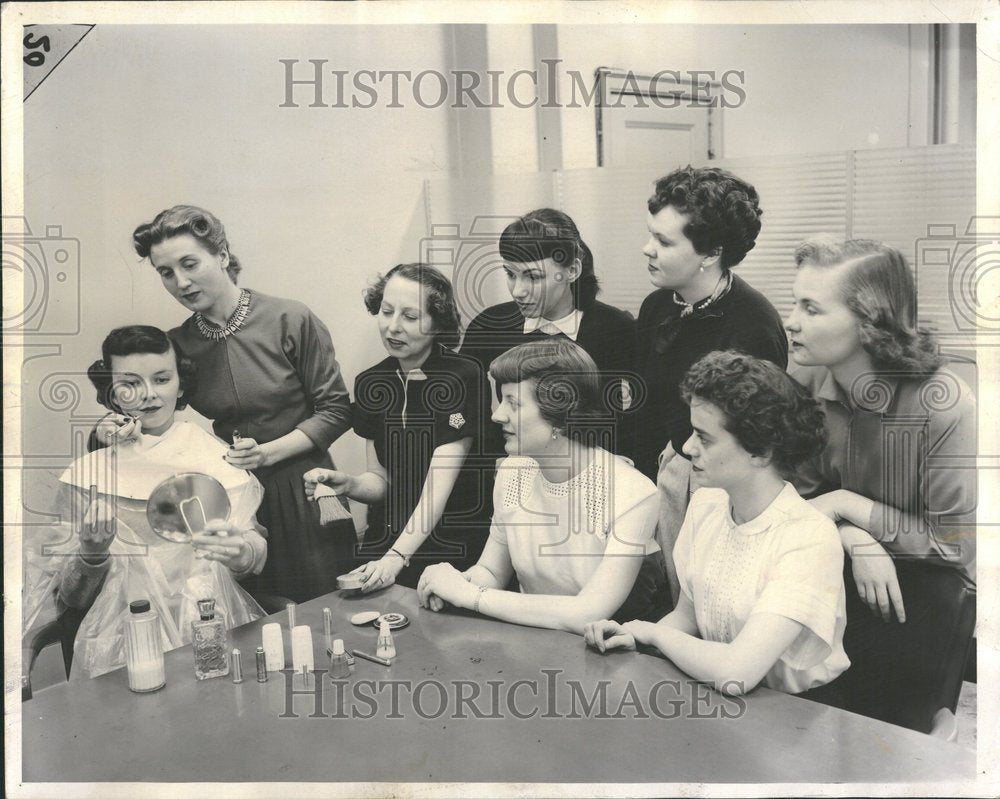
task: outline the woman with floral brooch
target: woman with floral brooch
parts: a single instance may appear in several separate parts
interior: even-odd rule
[[[365,291],[365,306],[374,317],[388,357],[358,375],[355,385],[354,432],[367,442],[368,470],[356,475],[318,467],[304,475],[306,495],[313,497],[320,482],[339,494],[369,505],[369,520],[360,558],[369,561],[356,570],[363,578],[362,591],[369,592],[397,583],[415,588],[426,564],[444,560],[463,569],[477,560],[489,532],[489,513],[482,467],[474,461],[489,409],[489,385],[476,360],[448,349],[458,340],[459,318],[451,283],[439,270],[423,263],[398,264]]]

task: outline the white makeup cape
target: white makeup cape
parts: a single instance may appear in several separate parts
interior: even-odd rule
[[[242,528],[250,527],[264,492],[256,477],[223,461],[226,445],[193,423],[177,422],[162,436],[141,436],[138,441],[90,453],[76,460],[64,471],[53,511],[60,521],[25,535],[23,617],[24,631],[57,615],[55,599],[64,574],[78,555],[78,530],[88,505],[88,488],[95,485],[100,496],[113,505],[117,526],[110,552],[110,567],[102,588],[82,622],[75,641],[72,678],[92,677],[125,665],[123,631],[130,601],[147,598],[160,616],[164,652],[191,642],[191,621],[198,619],[197,600],[215,597],[217,615],[231,628],[265,615],[258,605],[236,582],[229,570],[218,563],[194,557],[192,545],[168,542],[153,534],[145,517],[146,501],[157,484],[178,472],[202,472],[216,478],[226,488],[231,506],[230,520]]]

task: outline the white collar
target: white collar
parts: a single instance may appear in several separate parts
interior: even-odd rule
[[[541,317],[525,318],[523,333],[528,334],[537,330],[548,335],[563,334],[572,340],[576,341],[583,315],[582,310],[575,309],[567,315],[557,320],[548,320]]]
[[[399,378],[405,385],[411,380],[427,380],[428,378],[421,368],[417,367],[405,373],[397,367],[396,373]]]
[[[755,535],[765,531],[789,516],[790,509],[794,510],[800,498],[793,485],[785,480],[783,488],[767,507],[755,518],[738,525],[732,517],[731,504],[726,494],[726,514],[730,529],[747,536]]]
[[[97,450],[75,460],[61,475],[60,481],[86,490],[90,485],[97,485],[99,493],[140,500],[147,499],[154,488],[165,479],[179,472],[202,472],[216,478],[227,490],[238,488],[255,479],[247,472],[230,465],[224,459],[227,448],[224,443],[195,424],[178,421],[161,436],[142,435],[136,442],[118,445],[117,452],[111,447]]]

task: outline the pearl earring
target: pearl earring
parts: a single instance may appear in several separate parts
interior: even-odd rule
[[[705,272],[705,267],[704,262],[700,267],[700,272],[703,273]]]
[[[552,428],[552,431],[551,438],[553,441],[557,440],[559,435],[558,430],[557,428]]]

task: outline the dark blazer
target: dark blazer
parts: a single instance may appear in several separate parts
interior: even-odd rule
[[[636,330],[634,318],[627,312],[596,300],[589,309],[584,311],[576,341],[594,360],[602,376],[602,390],[605,396],[617,396],[621,379],[635,374]],[[468,326],[460,350],[462,354],[471,356],[480,362],[487,374],[491,362],[508,349],[531,340],[547,339],[547,334],[536,331],[524,335],[524,319],[515,302],[511,301],[493,306],[480,313]],[[616,416],[617,438],[613,449],[620,454],[630,455],[633,439],[631,414],[619,412]],[[498,399],[500,386],[496,386]]]

